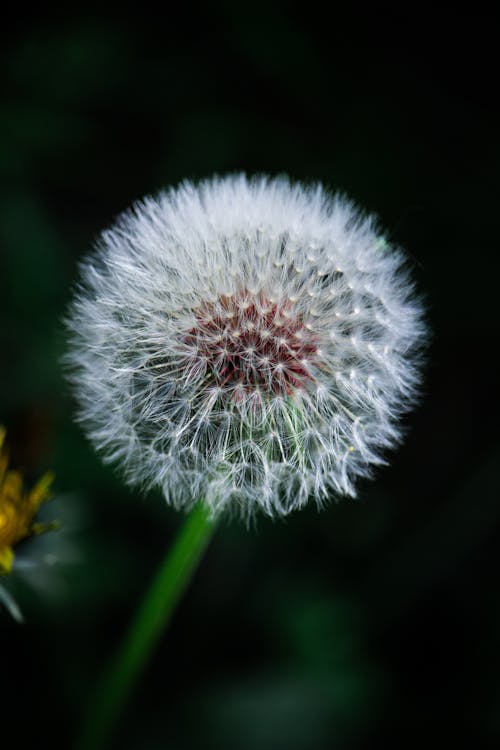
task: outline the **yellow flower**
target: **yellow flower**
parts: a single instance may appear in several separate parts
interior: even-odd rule
[[[18,471],[8,470],[8,455],[4,445],[5,429],[0,425],[0,576],[10,573],[15,556],[14,548],[17,543],[28,537],[40,534],[56,527],[58,522],[42,523],[35,522],[35,517],[41,505],[49,496],[49,488],[53,480],[53,474],[45,473],[30,491],[23,490],[23,481],[22,476]]]

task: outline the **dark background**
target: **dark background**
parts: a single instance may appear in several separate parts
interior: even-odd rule
[[[432,337],[421,407],[408,418],[409,438],[374,482],[362,485],[358,500],[333,504],[320,514],[312,507],[277,524],[262,519],[254,531],[235,524],[222,526],[119,727],[115,746],[135,750],[218,748],[222,750],[342,750],[389,745],[415,749],[431,742],[458,747],[496,747],[500,741],[500,658],[498,436],[497,306],[498,302],[498,130],[494,21],[474,6],[466,12],[437,5],[428,13],[419,6],[331,9],[328,15],[308,6],[223,3],[207,8],[156,14],[151,8],[22,17],[4,25],[1,49],[0,187],[0,422],[7,425],[13,461],[31,481],[50,466],[56,473],[56,493],[72,510],[69,526],[79,561],[62,570],[66,595],[19,592],[27,623],[21,627],[0,612],[0,746],[69,748],[87,699],[181,519],[156,496],[145,498],[124,488],[111,469],[104,468],[72,421],[73,404],[60,370],[65,336],[61,322],[77,273],[76,265],[99,231],[135,199],[181,180],[240,170],[323,181],[379,215],[391,238],[411,254],[420,290],[426,295]]]

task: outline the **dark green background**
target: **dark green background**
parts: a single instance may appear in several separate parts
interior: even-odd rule
[[[92,11],[21,17],[4,25],[1,50],[0,199],[0,421],[8,426],[14,462],[32,479],[48,467],[55,468],[57,492],[82,509],[75,537],[82,561],[66,571],[68,595],[55,601],[40,595],[21,599],[28,623],[21,628],[0,614],[0,746],[68,748],[88,696],[181,519],[156,496],[145,498],[124,488],[111,469],[104,469],[70,418],[74,408],[58,364],[65,345],[61,322],[77,273],[76,265],[99,231],[135,199],[181,180],[234,171],[280,173],[341,188],[368,210],[378,213],[391,238],[410,252],[420,290],[426,295],[432,337],[422,405],[408,420],[407,442],[373,483],[363,484],[358,500],[333,504],[320,514],[312,507],[279,524],[261,520],[254,531],[233,523],[219,529],[203,565],[120,724],[116,747],[134,750],[219,748],[223,750],[344,750],[388,745],[419,749],[430,742],[485,748],[500,743],[500,660],[498,434],[497,308],[498,304],[498,119],[494,113],[496,41],[492,19],[476,10],[460,13],[438,5],[428,14],[419,7],[331,9],[329,16],[307,6],[224,3],[203,10],[163,11],[122,6],[115,14]]]

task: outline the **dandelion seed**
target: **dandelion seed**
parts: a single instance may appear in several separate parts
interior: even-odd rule
[[[313,498],[321,506],[328,495],[355,495],[357,479],[368,476],[401,437],[400,417],[413,404],[419,380],[419,354],[425,335],[421,305],[406,271],[404,255],[384,240],[373,217],[360,213],[348,199],[278,179],[230,177],[183,185],[137,204],[101,235],[95,253],[82,263],[82,281],[67,319],[73,337],[67,359],[84,429],[106,460],[118,463],[129,483],[161,488],[169,504],[189,509],[201,496],[214,513],[227,508],[250,518],[258,510],[270,515],[285,515]]]

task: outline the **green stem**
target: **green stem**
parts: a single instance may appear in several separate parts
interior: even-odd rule
[[[206,547],[213,532],[214,524],[203,505],[199,504],[191,512],[184,523],[173,546],[168,552],[160,566],[123,642],[91,705],[87,721],[76,744],[77,750],[99,750],[105,747],[111,736],[115,724],[131,693],[135,683],[157,643],[170,621],[181,596],[186,588]]]

